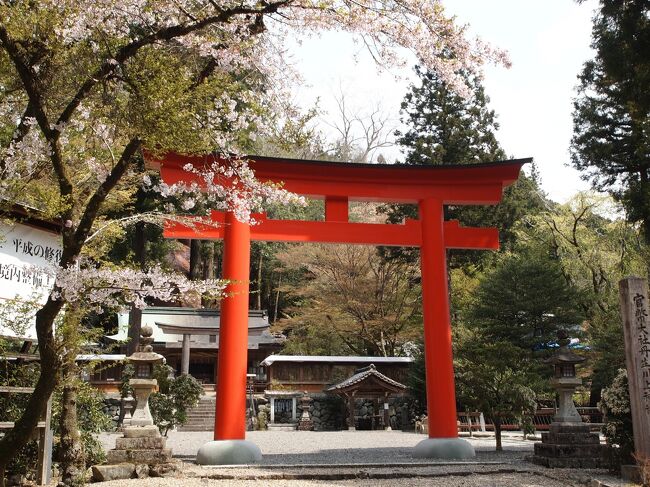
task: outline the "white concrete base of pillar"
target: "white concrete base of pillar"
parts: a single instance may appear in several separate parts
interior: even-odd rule
[[[417,458],[457,459],[469,459],[475,457],[474,447],[466,440],[458,438],[429,438],[420,442],[414,447],[413,456]]]
[[[262,460],[262,454],[260,448],[255,444],[246,440],[217,440],[206,443],[200,447],[196,459],[196,463],[202,465],[236,465],[256,463]]]

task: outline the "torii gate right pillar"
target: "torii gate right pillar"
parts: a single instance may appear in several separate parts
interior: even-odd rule
[[[444,222],[443,201],[430,198],[419,201],[419,213],[422,229],[422,242],[420,250],[423,319],[424,323],[424,342],[429,438],[416,445],[413,455],[417,457],[452,458],[472,458],[476,455],[471,444],[465,440],[458,439],[451,331],[446,262],[446,249],[444,237]]]

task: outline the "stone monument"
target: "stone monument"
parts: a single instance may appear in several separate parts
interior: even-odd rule
[[[107,465],[93,466],[93,476],[98,480],[107,480],[137,476],[146,476],[149,472],[158,470],[167,472],[176,469],[170,467],[172,460],[172,454],[171,449],[166,448],[166,438],[162,437],[157,426],[154,425],[148,402],[149,397],[157,385],[157,380],[153,378],[153,371],[154,365],[165,362],[163,356],[153,352],[153,329],[148,326],[142,326],[140,344],[137,351],[126,359],[134,366],[135,374],[129,382],[137,401],[128,425],[123,428],[123,437],[116,438],[116,448],[107,452]],[[165,467],[161,467],[162,464],[169,464]]]
[[[640,463],[650,461],[650,325],[647,280],[639,277],[630,277],[619,281],[619,287],[625,345],[626,364],[634,440],[635,456]],[[623,466],[621,475],[630,480],[639,480],[641,476],[641,468],[632,466]]]
[[[534,455],[529,459],[534,463],[548,467],[557,468],[604,468],[607,464],[606,447],[600,444],[598,433],[591,433],[589,424],[583,423],[581,417],[575,407],[573,397],[576,387],[582,384],[582,380],[576,376],[575,365],[586,360],[568,349],[570,341],[565,331],[561,329],[558,333],[559,349],[545,362],[554,366],[554,376],[551,383],[559,395],[559,407],[549,428],[549,432],[542,433],[542,442],[534,444]]]

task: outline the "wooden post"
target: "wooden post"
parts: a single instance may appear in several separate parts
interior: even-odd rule
[[[355,403],[354,405],[355,397],[354,399],[355,392],[352,392],[348,397],[348,430],[352,431],[356,429],[354,412],[355,408]]]
[[[225,225],[223,277],[230,281],[225,290],[226,297],[222,300],[217,375],[217,390],[215,407],[216,411],[214,436],[214,440],[244,440],[246,428],[246,383],[248,340],[248,319],[250,256],[250,228],[247,223],[239,222],[232,212],[227,212]]]
[[[185,333],[187,334],[183,334],[182,348],[181,365],[181,375],[189,375],[190,349],[190,334]]]
[[[646,279],[635,277],[631,277],[620,280],[619,285],[625,344],[626,360],[634,437],[635,452],[638,460],[642,461],[650,459],[650,324],[648,296],[648,287]]]
[[[270,399],[270,421],[272,424],[275,423],[275,399],[276,398],[272,397]]]
[[[424,341],[426,389],[429,434],[430,438],[458,438],[452,347],[452,340],[447,280],[446,255],[444,240],[444,218],[442,201],[429,198],[420,201],[419,210],[422,229],[422,245],[420,250],[421,270],[422,304],[424,327]]]
[[[44,421],[44,427],[39,429],[39,433],[37,471],[37,485],[47,485],[51,482],[52,466],[53,433],[51,429],[51,413],[52,399],[51,395],[47,403]]]
[[[383,410],[383,415],[384,429],[389,431],[392,430],[390,422],[390,415],[388,399],[388,393],[384,393]]]

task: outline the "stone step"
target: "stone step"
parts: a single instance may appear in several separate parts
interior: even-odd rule
[[[295,431],[296,429],[297,424],[295,423],[269,423],[268,422],[267,427],[269,431]]]

